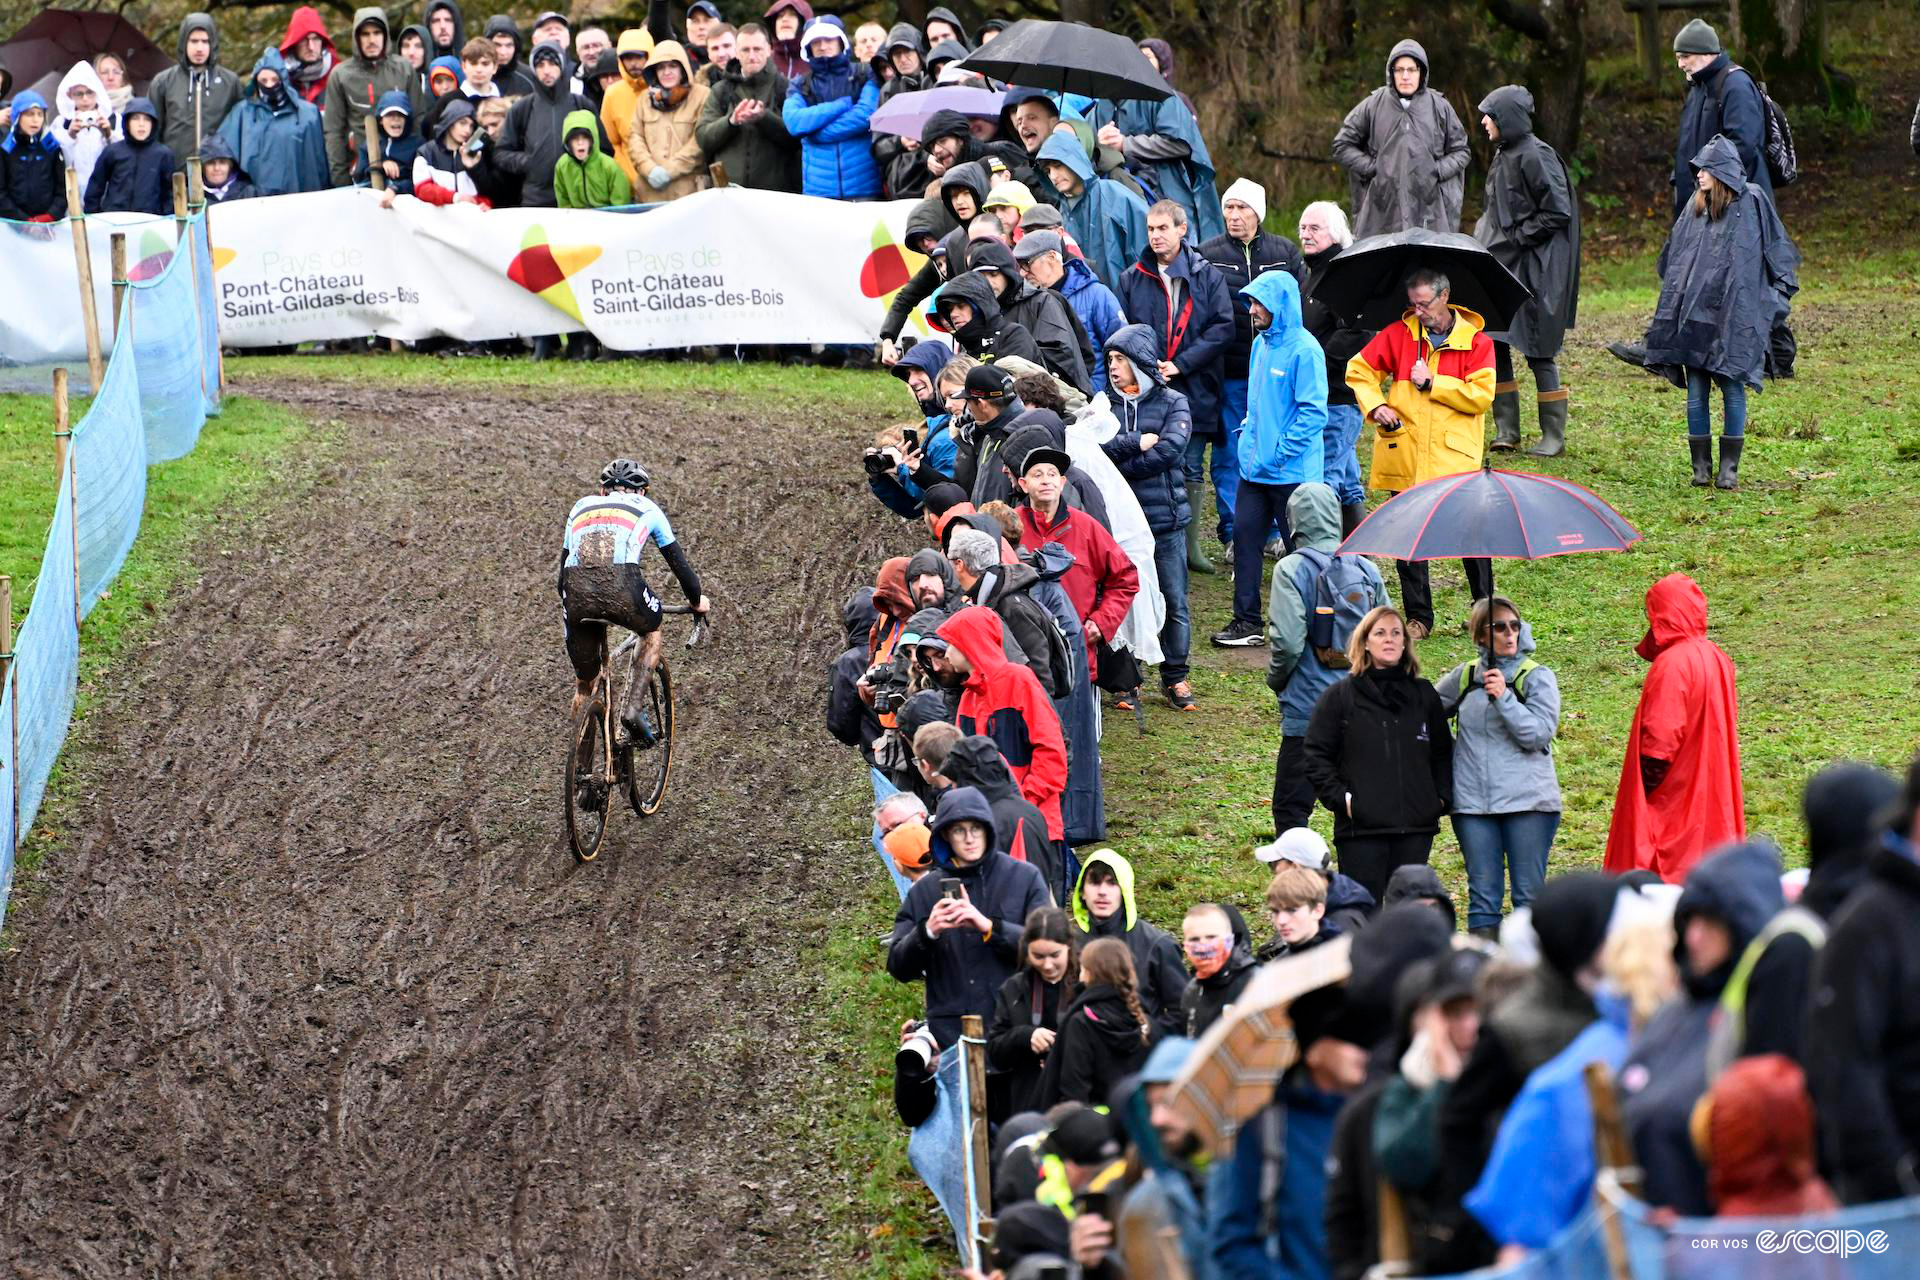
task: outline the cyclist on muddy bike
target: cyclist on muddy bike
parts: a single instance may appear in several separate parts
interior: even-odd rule
[[[664,511],[646,495],[651,476],[637,462],[619,457],[600,472],[598,492],[579,499],[568,515],[558,585],[563,604],[567,652],[578,679],[570,713],[576,716],[590,695],[601,668],[607,622],[626,627],[640,637],[635,675],[627,684],[627,705],[620,708],[621,722],[636,743],[651,744],[655,727],[646,723],[639,696],[660,656],[661,602],[644,579],[640,561],[649,541],[656,544],[697,614],[706,614],[710,607],[698,576],[674,534]]]

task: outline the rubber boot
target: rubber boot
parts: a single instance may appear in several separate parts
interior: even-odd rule
[[[1341,505],[1342,540],[1352,533],[1367,516],[1367,508],[1364,502]]]
[[[1503,382],[1496,385],[1492,408],[1492,416],[1496,431],[1495,436],[1489,447],[1494,451],[1512,451],[1518,448],[1520,441],[1517,382]]]
[[[1565,431],[1569,408],[1568,392],[1564,389],[1539,393],[1538,406],[1541,440],[1527,451],[1530,457],[1557,457],[1565,452]]]
[[[1714,481],[1714,487],[1724,490],[1732,490],[1738,488],[1738,473],[1745,437],[1722,435],[1720,439],[1720,465]]]
[[[1696,487],[1708,487],[1713,481],[1712,473],[1713,459],[1712,438],[1708,436],[1688,436],[1692,465],[1692,485]]]
[[[1218,571],[1215,565],[1206,555],[1202,545],[1199,529],[1199,522],[1190,520],[1185,530],[1188,566],[1190,572],[1215,575]]]

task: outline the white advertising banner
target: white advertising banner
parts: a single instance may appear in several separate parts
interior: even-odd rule
[[[853,203],[729,186],[640,211],[433,207],[403,196],[386,209],[371,190],[351,189],[242,201],[216,207],[210,213],[215,302],[223,346],[244,348],[373,335],[408,340],[445,336],[472,341],[588,330],[610,347],[631,350],[708,345],[872,342],[895,293],[925,261],[901,243],[912,202]],[[0,260],[0,295],[40,303],[0,309],[0,362],[23,363],[84,357],[73,248],[67,226],[4,225],[10,242]],[[107,237],[114,229],[128,232],[130,264],[163,262],[174,242],[171,219],[88,219],[103,326],[108,313]]]

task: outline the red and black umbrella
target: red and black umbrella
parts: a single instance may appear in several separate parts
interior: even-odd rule
[[[1623,551],[1643,537],[1615,509],[1584,487],[1549,475],[1496,470],[1485,465],[1480,470],[1434,478],[1398,494],[1371,513],[1339,547],[1340,553],[1374,555],[1409,561],[1486,557],[1534,560],[1589,551]]]
[[[60,79],[77,63],[110,52],[120,57],[127,69],[128,83],[138,92],[163,69],[174,64],[176,58],[160,49],[141,31],[114,12],[45,9],[0,45],[0,64],[13,74],[16,91],[36,87],[51,101]]]

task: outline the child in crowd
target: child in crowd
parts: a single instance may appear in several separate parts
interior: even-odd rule
[[[382,158],[381,167],[387,191],[393,195],[412,194],[414,160],[424,141],[412,128],[412,106],[409,94],[403,90],[390,90],[380,97],[377,106]],[[363,149],[358,156],[352,175],[355,185],[370,185],[370,172],[367,154]],[[391,198],[382,203],[391,205]]]
[[[470,101],[501,96],[501,90],[494,78],[498,63],[494,45],[485,37],[475,37],[467,41],[460,54],[460,64],[464,78],[458,87],[461,93]]]
[[[0,145],[0,217],[14,221],[52,222],[66,218],[68,211],[65,190],[65,165],[62,149],[47,127],[46,100],[38,93],[28,89],[12,99],[12,123]]]
[[[462,77],[461,67],[458,59],[451,56],[441,56],[430,62],[427,72],[427,85],[430,99],[437,100],[459,90]]]
[[[474,109],[470,103],[460,100],[449,104],[441,113],[435,139],[421,146],[414,159],[412,176],[413,194],[420,200],[437,205],[472,203],[489,210],[493,205],[480,195],[472,173],[482,162],[481,152],[470,145],[475,131]]]
[[[106,91],[92,65],[84,61],[76,64],[64,77],[56,94],[56,103],[62,107],[62,114],[54,120],[50,131],[66,157],[67,167],[73,169],[80,191],[86,190],[98,159],[108,146],[120,136],[118,122],[106,104]]]
[[[1266,891],[1266,903],[1275,932],[1274,940],[1258,953],[1258,960],[1265,961],[1303,952],[1338,935],[1342,930],[1326,918],[1328,882],[1322,873],[1290,861],[1279,861]]]
[[[165,215],[172,213],[171,179],[175,168],[175,154],[157,138],[157,114],[150,100],[139,96],[130,100],[123,117],[123,138],[109,146],[100,156],[85,195],[85,211],[90,214],[111,211],[126,211]]]
[[[1080,956],[1080,990],[1061,1016],[1057,1040],[1050,1051],[1040,1088],[1040,1105],[1050,1107],[1064,1100],[1102,1106],[1119,1080],[1139,1069],[1148,1054],[1151,1024],[1139,1000],[1132,956],[1125,942],[1118,938],[1099,938],[1087,944]]]
[[[231,145],[219,134],[209,134],[201,141],[200,148],[204,197],[211,206],[234,200],[252,198],[258,194],[239,163]]]
[[[563,141],[566,150],[556,164],[553,185],[557,206],[561,208],[603,208],[626,205],[632,203],[632,190],[624,171],[615,160],[600,149],[599,121],[592,111],[576,110],[565,116]]]

